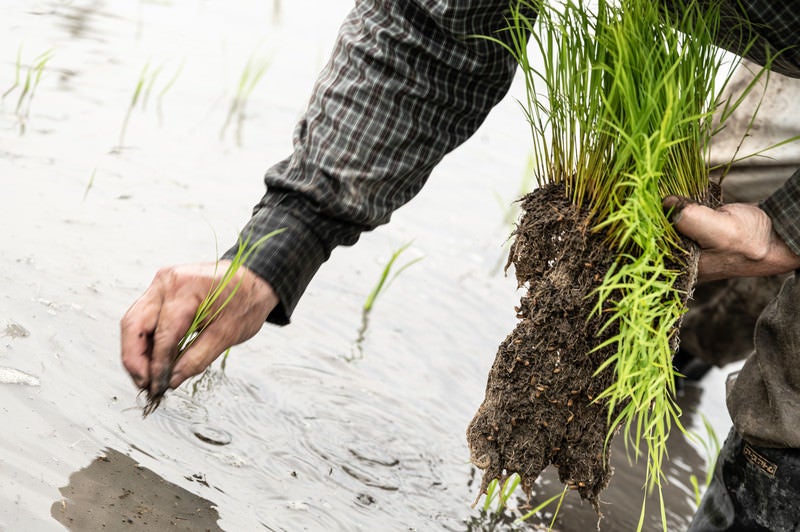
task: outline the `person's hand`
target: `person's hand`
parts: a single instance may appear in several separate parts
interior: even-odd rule
[[[789,272],[800,267],[800,256],[794,254],[772,227],[771,219],[762,209],[755,205],[740,203],[727,204],[715,210],[672,195],[664,199],[664,206],[672,211],[672,223],[678,231],[696,242],[701,250],[698,268],[698,281],[709,281],[734,277],[765,276]]]
[[[278,302],[278,298],[270,284],[245,267],[241,266],[227,290],[231,291],[240,277],[242,281],[237,292],[220,314],[215,318],[172,367],[172,362],[177,354],[177,344],[191,324],[198,306],[214,283],[224,274],[229,262],[221,260],[218,265],[213,263],[170,267],[160,270],[146,291],[130,308],[121,320],[121,349],[122,363],[137,386],[152,393],[165,391],[166,387],[175,388],[188,378],[201,372],[228,348],[252,337],[261,327],[269,314]],[[224,302],[228,292],[218,299]]]

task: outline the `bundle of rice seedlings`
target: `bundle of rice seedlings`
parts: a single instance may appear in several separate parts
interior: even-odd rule
[[[661,487],[668,434],[674,425],[683,430],[675,397],[675,373],[671,360],[677,345],[678,325],[695,282],[698,253],[695,247],[676,233],[662,207],[662,198],[673,194],[701,202],[714,202],[707,161],[710,139],[736,103],[723,106],[716,99],[736,65],[714,45],[721,18],[718,4],[674,1],[669,11],[661,3],[642,0],[597,1],[567,0],[554,6],[539,0],[523,0],[512,5],[506,39],[494,39],[514,55],[525,76],[527,99],[521,103],[532,131],[538,188],[522,199],[523,212],[509,256],[520,285],[527,289],[517,309],[519,323],[501,344],[488,379],[485,398],[466,432],[474,465],[484,470],[481,494],[492,480],[518,473],[528,494],[541,471],[551,464],[558,468],[560,480],[598,507],[598,496],[610,481],[609,441],[620,428],[631,456],[647,456],[647,488],[659,491],[662,525],[667,529]],[[535,69],[528,53],[529,44],[544,66]],[[643,501],[640,528],[646,515]]]

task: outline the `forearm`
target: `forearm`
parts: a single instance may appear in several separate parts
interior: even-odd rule
[[[437,7],[423,8],[412,2],[359,2],[342,27],[331,59],[320,75],[307,110],[295,131],[293,156],[269,169],[264,179],[268,189],[242,234],[256,237],[283,226],[289,229],[265,243],[249,260],[247,266],[273,285],[281,301],[269,320],[285,324],[312,276],[336,246],[356,243],[360,234],[388,221],[393,211],[411,199],[419,190],[442,157],[472,135],[508,89],[516,66],[511,56],[498,45],[485,40],[468,38],[472,34],[494,34],[505,25],[503,16],[507,1],[470,2],[468,7],[449,7],[447,2],[437,2]]]

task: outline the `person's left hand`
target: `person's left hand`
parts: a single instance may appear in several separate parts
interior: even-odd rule
[[[709,281],[734,277],[765,276],[786,273],[800,267],[800,257],[793,252],[773,229],[770,217],[759,206],[743,203],[733,203],[714,209],[673,196],[664,199],[664,207],[672,210],[673,224],[678,231],[696,242],[701,250],[698,271],[698,281]]]
[[[219,301],[225,301],[235,285],[240,282],[238,290],[220,313],[173,365],[178,353],[178,343],[190,326],[198,306],[213,286],[219,283],[230,261],[220,261],[219,264],[212,263],[175,266],[161,269],[145,292],[130,308],[121,320],[121,355],[123,364],[136,385],[154,395],[162,394],[167,388],[175,388],[188,378],[201,372],[229,347],[245,341],[258,332],[271,311],[278,303],[278,297],[271,285],[245,266],[241,266]]]

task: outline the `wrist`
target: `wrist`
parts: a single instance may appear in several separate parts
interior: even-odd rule
[[[242,284],[246,286],[251,297],[254,310],[262,314],[264,321],[280,302],[279,297],[271,284],[246,266],[241,266],[242,277]]]
[[[794,253],[780,236],[780,235],[771,228],[768,250],[764,261],[775,274],[787,273],[800,268],[800,256]]]
[[[780,235],[775,230],[771,219],[767,212],[753,204],[754,219],[745,227],[744,233],[738,236],[735,246],[739,247],[741,255],[745,260],[744,275],[761,276],[777,275],[790,272],[800,267],[800,257],[791,250]]]

